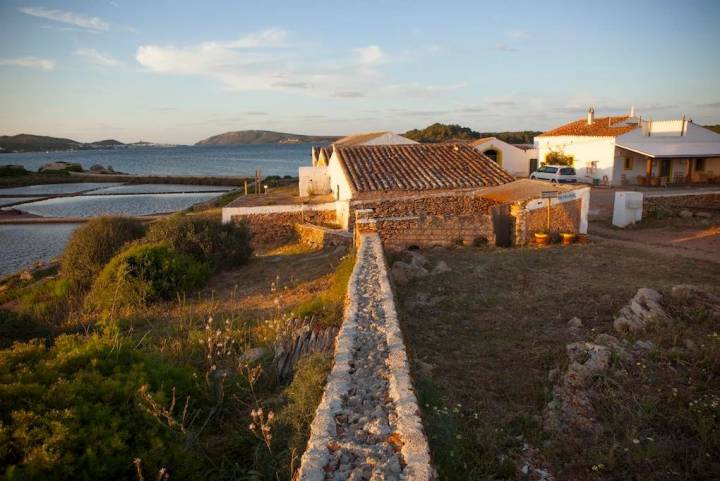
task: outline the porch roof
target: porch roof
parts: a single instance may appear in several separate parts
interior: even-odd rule
[[[720,142],[624,142],[616,144],[620,147],[653,158],[700,158],[720,156]]]

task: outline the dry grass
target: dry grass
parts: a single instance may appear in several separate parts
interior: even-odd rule
[[[607,430],[590,445],[569,446],[542,431],[542,411],[552,391],[547,371],[566,365],[565,344],[580,339],[592,340],[599,333],[612,331],[613,315],[643,286],[667,292],[674,284],[689,283],[714,287],[720,282],[716,265],[686,259],[658,257],[644,252],[599,245],[564,248],[501,250],[435,250],[422,252],[433,263],[444,259],[453,271],[416,280],[398,289],[402,327],[411,356],[435,463],[443,479],[529,479],[518,468],[529,455],[525,447],[538,448],[532,455],[535,466],[550,466],[559,479],[686,479],[681,473],[712,479],[709,474],[719,467],[707,458],[708,453],[717,458],[719,446],[703,446],[700,439],[689,436],[693,429],[688,417],[677,411],[684,421],[660,423],[657,418],[678,407],[657,397],[658,382],[652,384],[653,396],[635,397],[633,386],[651,370],[673,372],[656,378],[681,390],[689,375],[708,392],[719,394],[717,349],[704,350],[695,365],[676,364],[668,371],[667,363],[649,363],[642,372],[633,371],[623,382],[608,378],[604,396],[598,400]],[[700,342],[713,332],[708,323],[695,323],[691,333],[678,330],[647,335],[658,344],[681,344],[690,337],[702,350],[712,342]],[[666,443],[654,451],[624,450],[629,435],[631,445],[637,430],[655,431],[656,440],[682,434],[683,442]],[[565,325],[574,315],[581,318],[585,326],[575,335]],[[707,429],[717,428],[717,418],[709,421]],[[704,440],[718,440],[706,432]]]

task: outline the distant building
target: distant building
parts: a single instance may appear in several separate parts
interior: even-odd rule
[[[581,181],[590,183],[597,182],[613,186],[631,184],[649,185],[690,184],[720,181],[720,135],[683,118],[678,120],[653,121],[635,115],[634,109],[624,116],[595,117],[594,109],[590,108],[587,117],[564,125],[535,137],[539,161],[544,163],[548,154],[556,152],[575,157],[574,166]]]
[[[491,159],[495,161],[506,170],[517,177],[526,177],[537,169],[538,164],[537,159],[537,149],[532,145],[523,144],[519,145],[515,144],[510,144],[494,137],[486,137],[474,141],[470,143],[471,146]]]

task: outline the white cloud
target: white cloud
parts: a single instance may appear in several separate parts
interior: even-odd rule
[[[517,48],[503,43],[499,43],[495,45],[495,50],[503,52],[513,52],[518,51],[518,48]]]
[[[504,32],[506,37],[517,40],[523,40],[529,38],[529,36],[528,32],[518,29],[514,29],[516,30],[508,30]]]
[[[98,17],[94,17],[76,13],[54,9],[50,9],[43,7],[23,7],[18,10],[28,15],[48,19],[54,21],[72,25],[90,30],[101,31],[108,31],[110,28],[110,24]]]
[[[56,63],[54,60],[37,58],[35,57],[21,57],[23,58],[5,59],[0,59],[0,66],[13,66],[39,69],[49,71],[54,69]]]
[[[119,66],[123,63],[109,55],[102,53],[97,50],[93,48],[82,48],[74,51],[73,53],[84,58],[89,62],[96,65],[104,66],[109,67],[114,67]]]
[[[135,58],[139,64],[149,71],[166,74],[189,75],[208,78],[218,81],[227,89],[241,91],[281,91],[315,97],[355,99],[364,97],[390,95],[395,91],[379,71],[380,66],[387,63],[389,56],[377,45],[353,49],[350,55],[339,53],[332,56],[302,46],[296,41],[286,42],[287,33],[281,29],[267,29],[229,41],[207,41],[187,46],[165,45],[142,45],[138,47]],[[404,95],[423,96],[462,87],[466,85],[429,85],[416,83],[397,87]]]
[[[362,65],[369,66],[374,66],[383,63],[387,60],[386,56],[380,47],[376,45],[371,45],[366,47],[354,49],[354,52],[359,56],[359,60]]]

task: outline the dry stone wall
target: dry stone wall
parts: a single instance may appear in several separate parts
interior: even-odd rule
[[[304,244],[314,247],[320,248],[333,245],[350,244],[352,241],[352,235],[346,231],[339,229],[334,229],[307,223],[303,224],[296,224],[295,229],[300,241]]]
[[[706,209],[720,210],[720,191],[716,192],[700,193],[681,195],[674,194],[670,195],[645,195],[643,201],[643,217],[654,216],[659,210],[671,215],[678,215],[681,210]]]
[[[326,223],[335,223],[336,216],[334,208],[330,210],[317,210],[262,213],[254,213],[231,216],[231,222],[246,222],[252,234],[252,244],[256,246],[286,242],[293,238],[296,232],[295,225],[305,223],[321,224]]]
[[[497,202],[481,197],[481,191],[471,191],[465,192],[450,191],[428,193],[421,195],[365,198],[352,204],[356,219],[372,219],[372,222],[364,222],[360,230],[369,230],[376,231],[388,249],[401,249],[410,246],[427,247],[460,244],[469,245],[481,238],[494,243],[494,234],[490,210]]]
[[[417,401],[410,379],[408,361],[397,317],[380,238],[377,234],[361,234],[357,259],[349,284],[345,317],[336,341],[334,364],[313,422],[307,449],[303,456],[299,474],[300,481],[339,481],[349,480],[426,481],[434,479],[427,441],[422,428]]]
[[[559,232],[570,232],[575,233],[579,232],[582,203],[581,199],[556,204],[551,207],[550,224],[550,231]],[[517,232],[518,239],[518,243],[522,245],[521,239],[529,240],[535,232],[547,231],[547,208],[539,208],[532,210],[525,210],[522,215],[522,219],[518,224],[517,228],[524,231]]]

